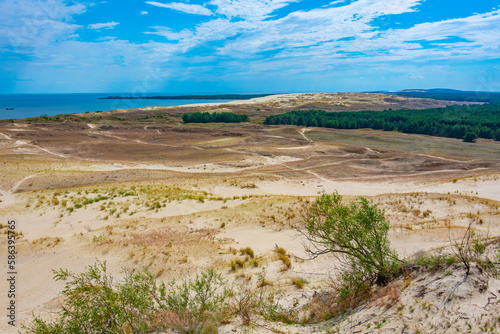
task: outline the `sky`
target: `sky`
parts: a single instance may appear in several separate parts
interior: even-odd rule
[[[41,0],[0,0],[0,93],[85,93],[126,92],[134,94],[157,92],[172,94],[263,93],[373,91],[425,88],[446,88],[481,91],[500,91],[500,2],[496,0],[200,0],[154,1],[124,0],[89,1]]]

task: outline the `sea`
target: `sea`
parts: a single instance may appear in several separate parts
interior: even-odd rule
[[[61,114],[80,113],[120,109],[141,108],[151,106],[174,106],[198,103],[223,103],[230,100],[176,100],[152,99],[98,99],[110,96],[134,96],[126,93],[80,93],[78,94],[0,94],[0,119],[18,119],[41,116],[43,115],[52,116]],[[167,96],[170,94],[158,93],[151,93],[143,96]]]

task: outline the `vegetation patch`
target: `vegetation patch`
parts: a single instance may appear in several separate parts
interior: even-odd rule
[[[294,111],[279,115],[268,116],[264,123],[269,125],[282,124],[343,129],[355,129],[368,128],[387,131],[397,131],[405,133],[422,134],[440,137],[445,137],[461,139],[468,142],[473,142],[477,138],[493,139],[500,140],[500,104],[487,104],[483,105],[454,105],[443,108],[435,108],[420,110],[405,109],[400,110],[346,112],[331,113],[319,110]]]
[[[233,123],[248,122],[249,120],[248,115],[241,115],[233,113],[224,112],[220,113],[214,112],[216,113],[202,112],[204,113],[198,112],[193,113],[187,113],[183,114],[182,119],[184,123],[209,123],[214,122],[229,123]]]

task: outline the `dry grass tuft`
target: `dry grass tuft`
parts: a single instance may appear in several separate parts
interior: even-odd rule
[[[290,259],[285,249],[281,247],[276,247],[274,250],[274,251],[277,255],[279,261],[280,259],[286,267],[286,270],[290,269],[292,266],[291,260]]]
[[[249,247],[245,247],[247,248],[242,248],[240,249],[241,255],[245,255],[246,254],[252,258],[253,260],[254,256],[254,251]]]
[[[399,300],[401,296],[401,287],[399,283],[395,281],[391,281],[387,286],[377,288],[373,293],[373,302],[376,306],[381,308],[384,307],[390,307],[396,304]]]
[[[306,283],[307,285],[307,280],[304,279],[300,277],[292,277],[291,280],[292,284],[296,286],[298,289],[302,289],[303,288]]]

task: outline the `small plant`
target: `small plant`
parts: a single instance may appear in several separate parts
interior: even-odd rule
[[[259,265],[259,260],[255,258],[249,261],[249,265],[253,266],[254,267],[258,267]]]
[[[302,289],[307,282],[306,280],[300,277],[293,277],[291,280],[292,284],[296,286],[297,288]]]
[[[254,256],[254,251],[249,247],[245,247],[247,248],[242,248],[240,249],[241,255],[245,255],[246,254],[252,258],[253,260]]]
[[[229,265],[230,267],[233,271],[237,271],[238,268],[243,268],[245,264],[246,263],[242,260],[238,258],[234,258],[236,259],[231,260]]]
[[[106,235],[102,234],[98,235],[97,237],[97,235],[93,236],[92,241],[92,242],[97,244],[100,245],[106,243],[108,241]]]
[[[286,269],[290,269],[292,265],[291,261],[285,249],[281,247],[276,247],[274,250],[274,251],[277,255],[279,260],[281,260],[286,267]]]
[[[472,221],[468,226],[464,234],[460,240],[452,242],[452,249],[457,258],[461,261],[464,266],[466,271],[466,275],[470,274],[470,269],[472,260],[482,254],[485,250],[485,244],[472,228]]]

